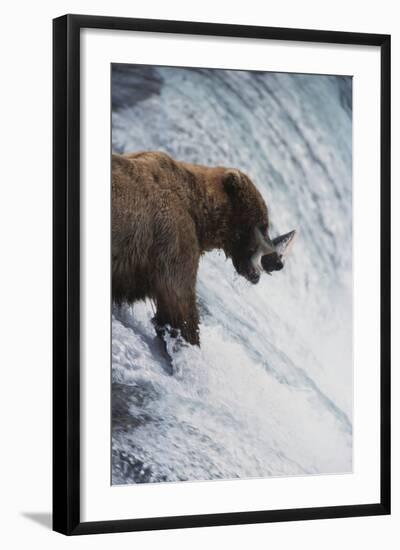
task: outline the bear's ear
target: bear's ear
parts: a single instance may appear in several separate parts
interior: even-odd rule
[[[242,184],[241,179],[242,179],[239,171],[235,170],[227,170],[223,176],[223,186],[225,191],[231,198],[238,197],[240,194]]]

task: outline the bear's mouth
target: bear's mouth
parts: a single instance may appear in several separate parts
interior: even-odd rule
[[[260,273],[256,272],[252,271],[254,272],[249,273],[247,278],[252,284],[256,284],[259,282],[260,278]]]
[[[249,262],[244,271],[244,276],[247,280],[253,284],[257,284],[259,282],[261,273],[259,269],[255,268],[252,263],[253,262]]]

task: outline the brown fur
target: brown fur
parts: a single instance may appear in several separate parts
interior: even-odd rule
[[[191,344],[199,344],[199,319],[196,303],[196,279],[200,255],[206,251],[218,248],[224,250],[227,257],[231,258],[236,269],[242,276],[249,277],[250,267],[249,260],[255,249],[254,229],[258,226],[266,232],[268,224],[267,208],[260,194],[248,177],[239,171],[222,167],[212,168],[175,161],[163,152],[144,152],[140,153],[112,156],[112,284],[113,300],[119,304],[123,302],[132,303],[147,297],[154,300],[157,309],[155,320],[157,327],[169,326],[180,331],[183,337]]]

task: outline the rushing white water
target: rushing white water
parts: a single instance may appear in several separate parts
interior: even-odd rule
[[[113,422],[113,484],[147,482],[239,478],[348,472],[352,470],[352,201],[351,189],[352,119],[351,79],[346,77],[142,67],[113,65],[113,147],[114,151],[163,150],[177,159],[204,164],[238,167],[250,176],[269,206],[273,237],[294,228],[299,232],[283,271],[263,276],[255,287],[236,275],[231,263],[219,250],[205,255],[200,263],[197,290],[201,321],[201,348],[183,346],[173,354],[173,376],[150,323],[154,312],[150,301],[113,309],[112,328]]]

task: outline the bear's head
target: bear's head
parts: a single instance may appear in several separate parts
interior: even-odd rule
[[[263,198],[248,176],[237,170],[227,170],[224,174],[222,183],[229,200],[230,208],[230,215],[224,245],[225,254],[230,258],[238,274],[244,277],[253,284],[258,283],[262,270],[261,259],[267,255],[273,257],[274,247],[268,234],[269,226],[268,210]],[[278,265],[271,270],[280,268]]]

